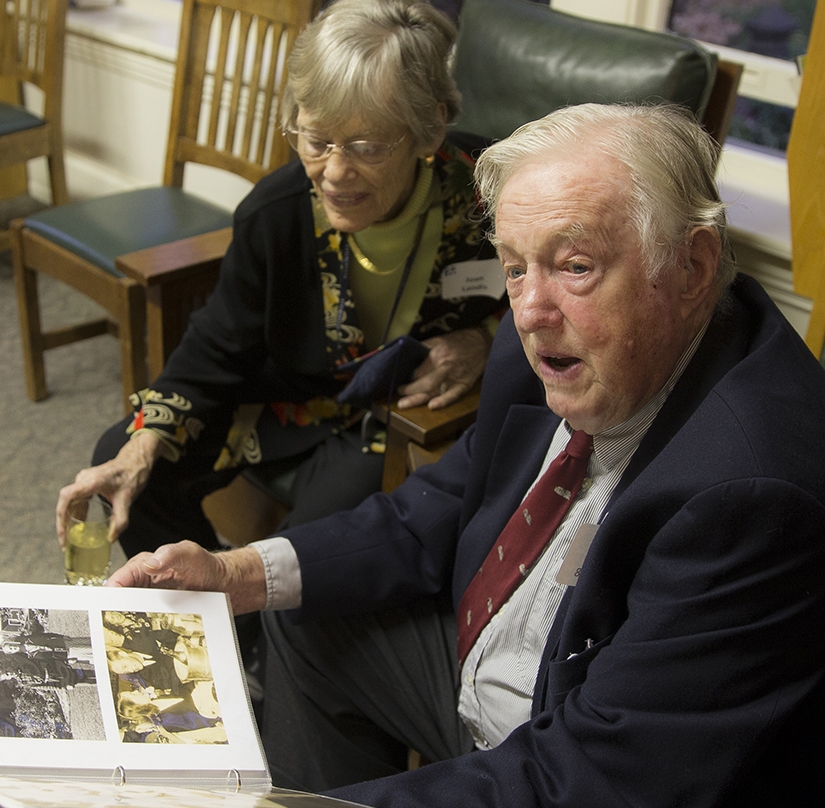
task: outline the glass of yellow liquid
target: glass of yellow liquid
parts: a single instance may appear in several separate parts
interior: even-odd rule
[[[72,502],[70,506],[65,554],[65,580],[70,585],[101,586],[106,580],[110,566],[111,543],[109,537],[111,506],[97,497]]]

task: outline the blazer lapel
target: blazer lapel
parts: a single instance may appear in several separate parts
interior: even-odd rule
[[[457,604],[472,578],[539,472],[553,435],[561,419],[545,406],[516,404],[510,408],[498,438],[491,462],[482,504],[462,533],[457,552],[453,593]]]

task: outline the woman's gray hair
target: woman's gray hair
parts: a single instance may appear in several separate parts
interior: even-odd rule
[[[450,72],[449,62],[457,31],[449,18],[424,0],[337,0],[308,25],[296,40],[288,62],[289,71],[281,121],[285,128],[294,125],[299,106],[326,128],[334,129],[357,117],[367,124],[403,128],[410,132],[417,147],[437,146],[444,122],[438,107],[444,104],[449,124],[459,111],[460,95]]]
[[[717,231],[721,239],[722,253],[716,280],[722,289],[730,285],[737,271],[727,232],[725,206],[720,199],[715,181],[718,146],[687,109],[675,105],[657,104],[646,106],[583,104],[561,109],[521,127],[512,135],[487,149],[476,163],[476,182],[485,207],[494,217],[504,185],[523,163],[539,161],[544,153],[551,157],[574,156],[585,148],[595,148],[623,164],[629,175],[628,216],[638,235],[649,274],[654,277],[664,268],[674,265],[692,230],[697,227],[708,227]]]

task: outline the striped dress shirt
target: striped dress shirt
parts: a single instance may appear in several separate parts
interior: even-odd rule
[[[707,328],[707,322],[683,354],[666,384],[640,411],[623,423],[594,436],[594,449],[588,468],[589,487],[585,486],[552,538],[523,581],[483,630],[462,666],[458,710],[470,730],[478,748],[488,749],[498,745],[514,728],[530,719],[533,692],[542,652],[566,586],[555,581],[557,574],[579,528],[585,524],[598,525],[604,517],[607,504],[639,444],[695,352]],[[554,459],[564,448],[573,430],[563,420],[554,434],[538,476],[528,490],[526,496]]]

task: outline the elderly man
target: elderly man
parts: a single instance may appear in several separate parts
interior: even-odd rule
[[[213,556],[186,542],[134,559],[113,577],[113,584],[223,589],[240,611],[262,608],[268,641],[264,739],[276,784],[317,790],[394,771],[397,744],[411,744],[436,762],[417,770],[336,790],[335,795],[375,806],[765,806],[818,804],[822,794],[825,591],[825,373],[756,282],[735,274],[721,204],[714,185],[715,148],[699,127],[676,109],[587,105],[554,112],[487,150],[476,167],[481,194],[494,217],[495,237],[512,305],[491,353],[477,422],[438,464],[421,470],[390,496],[375,495],[356,510],[292,530],[254,546]],[[438,600],[446,592],[453,596],[449,611]],[[270,610],[295,609],[287,619]]]

